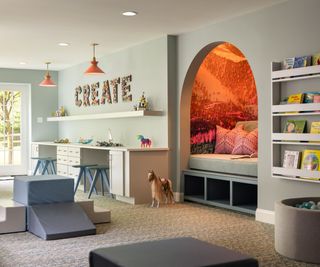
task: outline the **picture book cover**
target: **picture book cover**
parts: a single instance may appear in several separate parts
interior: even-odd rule
[[[313,134],[320,134],[320,122],[312,122],[311,125],[310,133]]]
[[[315,53],[312,57],[312,65],[320,65],[320,53],[316,54]]]
[[[286,168],[291,168],[298,169],[300,166],[300,162],[301,152],[299,151],[295,151],[285,150],[284,152],[283,167]]]
[[[319,171],[320,169],[320,150],[305,150],[303,153],[301,165],[301,169],[306,170],[315,171]],[[320,177],[319,178],[320,180]]]
[[[285,133],[303,133],[305,130],[306,124],[306,120],[287,120],[285,125],[284,132]]]
[[[294,66],[295,58],[293,57],[291,58],[287,58],[283,61],[282,65],[282,69],[292,69]]]
[[[303,102],[306,103],[314,103],[314,98],[315,96],[319,96],[320,98],[320,92],[307,92],[305,93],[304,94],[304,98]]]
[[[311,56],[304,56],[300,57],[295,57],[294,60],[294,64],[293,68],[298,68],[303,67],[310,66],[311,62]]]
[[[320,103],[320,95],[314,95],[313,102],[314,103]]]
[[[299,104],[303,102],[304,94],[302,93],[297,93],[299,94],[294,94],[289,96],[288,99],[287,103],[290,104]]]

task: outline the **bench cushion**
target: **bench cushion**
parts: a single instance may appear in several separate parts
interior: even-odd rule
[[[13,197],[14,201],[18,202],[27,206],[31,205],[51,203],[70,202],[74,202],[74,179],[61,176],[53,175],[39,175],[35,176],[23,176],[15,177],[14,182],[14,188]]]
[[[234,251],[207,243],[193,238],[174,238],[176,239],[171,239],[145,242],[127,245],[106,248],[102,248],[91,251],[89,256],[90,266],[93,267],[161,267],[167,266],[174,267],[209,267],[213,266],[238,267],[254,267],[258,266],[258,262],[254,259]]]
[[[190,156],[189,163],[189,168],[193,169],[216,172],[241,175],[248,176],[257,177],[257,166],[258,158],[251,158],[231,159],[240,157],[236,155],[224,154],[195,154]]]

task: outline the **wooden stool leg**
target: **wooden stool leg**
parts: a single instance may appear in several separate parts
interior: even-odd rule
[[[87,178],[87,171],[86,167],[81,167],[81,170],[83,170],[83,181],[84,189],[84,193],[86,193],[86,184],[87,180],[86,182]]]
[[[94,188],[98,178],[98,172],[96,171],[94,176],[93,181],[90,187],[88,198],[90,198],[92,193],[93,189]]]
[[[53,160],[50,161],[52,170],[52,174],[56,174],[55,164]]]
[[[81,180],[82,175],[83,171],[83,170],[81,167],[80,170],[76,183],[74,191],[74,195],[76,192],[78,187]]]
[[[38,160],[34,171],[33,174],[34,177],[37,173],[40,167],[41,163],[41,162],[42,161]]]
[[[93,178],[91,171],[88,169],[87,170],[88,174],[89,172],[89,177],[91,185],[92,185],[94,179]],[[95,185],[93,189],[96,194],[98,194]]]
[[[102,196],[104,196],[104,184],[103,179],[102,170],[99,170],[100,179],[101,183]]]
[[[108,193],[110,193],[110,185],[108,175],[107,170],[103,170],[102,173],[104,182],[106,186]]]

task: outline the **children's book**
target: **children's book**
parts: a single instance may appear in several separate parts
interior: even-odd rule
[[[314,171],[319,171],[320,169],[320,150],[305,150],[303,153],[301,164],[301,169],[305,170]],[[320,176],[319,178],[315,178],[301,177],[302,178],[313,180],[320,180]]]
[[[312,122],[311,125],[310,133],[313,134],[320,134],[320,122]]]
[[[304,133],[306,126],[306,120],[287,120],[285,126],[284,131],[282,132],[287,133]]]
[[[315,53],[312,57],[312,65],[320,65],[320,53],[316,54]]]
[[[286,58],[283,62],[282,65],[282,69],[292,69],[294,67],[294,63],[295,59],[294,57],[290,58]]]
[[[320,98],[320,92],[306,92],[305,94],[304,92],[304,97],[303,102],[306,103],[314,103],[314,98],[315,96],[319,96]]]
[[[311,56],[303,56],[301,57],[295,57],[294,60],[294,64],[293,68],[297,68],[309,66],[311,65]]]
[[[301,152],[299,151],[295,151],[285,150],[284,152],[283,167],[286,168],[291,168],[298,169],[300,166]]]
[[[304,94],[302,93],[297,93],[299,94],[294,94],[289,96],[288,99],[287,103],[290,104],[299,104],[303,102]]]

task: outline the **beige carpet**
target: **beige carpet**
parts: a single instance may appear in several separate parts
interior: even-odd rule
[[[88,254],[92,249],[149,240],[187,236],[193,237],[232,249],[252,256],[258,259],[261,266],[317,266],[297,262],[284,258],[275,252],[273,246],[273,226],[256,222],[253,217],[220,209],[188,203],[164,206],[158,209],[152,209],[145,205],[133,206],[103,197],[94,197],[97,206],[110,208],[112,212],[112,222],[108,224],[102,224],[97,226],[98,235],[51,241],[45,241],[27,232],[11,234],[0,235],[0,267],[10,266],[15,267],[60,266],[77,267],[88,266]],[[0,182],[0,200],[11,197],[11,182]],[[87,196],[79,191],[76,198],[83,199]]]

